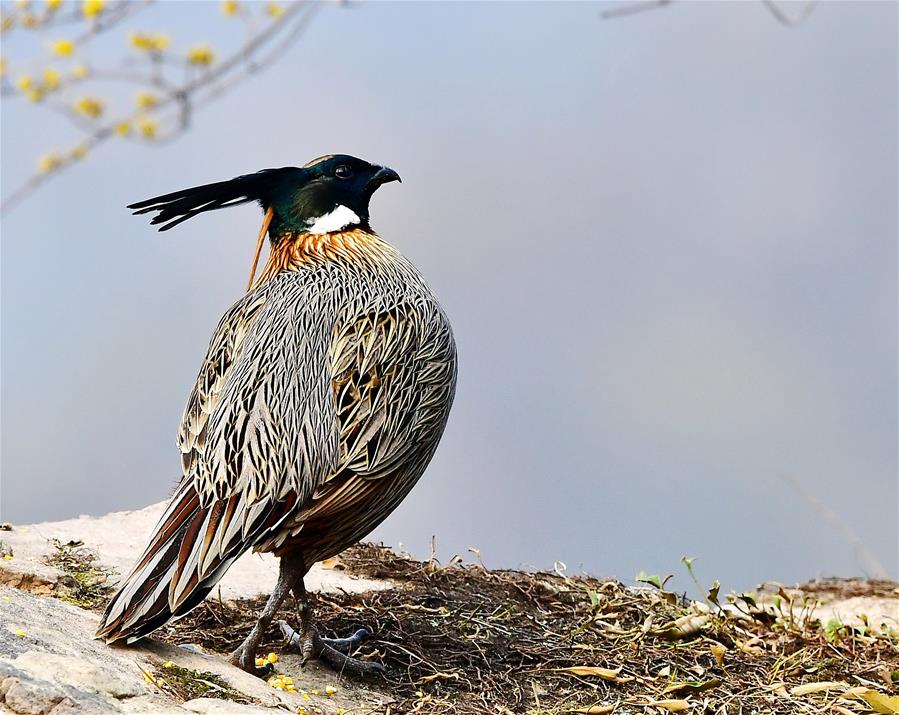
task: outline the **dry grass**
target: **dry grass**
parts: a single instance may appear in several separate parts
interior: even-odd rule
[[[696,605],[660,588],[631,589],[617,582],[544,573],[486,570],[478,564],[442,566],[403,558],[382,547],[361,544],[339,557],[350,572],[393,579],[397,588],[363,594],[319,594],[312,597],[320,628],[327,634],[346,635],[362,625],[376,634],[356,655],[385,663],[389,674],[385,687],[397,698],[383,713],[562,713],[566,712],[771,714],[896,712],[878,708],[899,707],[899,664],[899,632],[895,625],[877,630],[816,621],[813,595],[796,596],[777,588],[762,607],[754,594],[734,595],[721,606],[714,588],[707,604]],[[193,642],[224,655],[238,645],[252,625],[264,599],[222,604],[208,602],[162,636],[172,642]],[[895,583],[831,582],[825,588],[897,594]],[[284,646],[273,628],[261,650],[279,650]],[[289,607],[281,614],[290,620]]]

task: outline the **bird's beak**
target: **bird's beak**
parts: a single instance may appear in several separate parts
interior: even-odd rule
[[[368,191],[372,192],[385,183],[396,181],[400,182],[402,181],[399,175],[392,169],[388,167],[378,167],[376,171],[367,183],[366,188]]]

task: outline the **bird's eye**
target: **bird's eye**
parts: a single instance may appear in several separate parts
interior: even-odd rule
[[[350,166],[343,164],[344,165],[339,165],[335,168],[334,173],[335,176],[342,179],[347,179],[352,177],[353,173],[352,169]]]

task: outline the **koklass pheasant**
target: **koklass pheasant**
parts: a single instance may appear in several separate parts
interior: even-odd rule
[[[230,660],[256,674],[255,650],[285,597],[292,590],[301,607],[298,633],[281,620],[282,633],[301,647],[304,657],[319,657],[344,672],[365,675],[381,668],[348,656],[365,631],[338,640],[321,637],[314,626],[302,579],[313,563],[331,557],[367,535],[403,500],[426,468],[444,430],[456,387],[456,350],[447,317],[416,269],[395,249],[375,234],[369,224],[369,199],[382,184],[400,179],[394,171],[347,155],[329,155],[303,166],[274,169],[152,198],[129,206],[137,213],[158,212],[152,221],[164,230],[203,212],[257,200],[265,212],[252,273],[266,233],[270,239],[270,258],[256,282],[251,274],[249,291],[227,311],[215,331],[183,415],[178,436],[184,474],[145,551],[108,606],[96,635],[108,642],[137,639],[197,607],[238,557],[250,549],[280,556],[279,578],[255,626]]]

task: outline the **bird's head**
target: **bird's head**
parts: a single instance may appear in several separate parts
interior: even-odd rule
[[[331,233],[357,227],[369,230],[369,202],[374,192],[385,183],[400,180],[399,174],[389,168],[373,164],[349,155],[336,154],[320,157],[301,167],[288,167],[264,170],[227,181],[195,187],[156,197],[130,205],[135,214],[157,211],[151,223],[159,226],[162,232],[200,213],[253,201],[257,201],[266,213],[268,233],[274,240],[286,233]]]
[[[328,233],[358,226],[369,228],[369,205],[371,197],[380,186],[391,181],[400,181],[399,175],[392,169],[370,163],[349,155],[327,155],[311,161],[300,169],[302,174],[285,176],[282,185],[273,193],[270,204],[273,210],[271,235],[286,231],[297,233]]]

